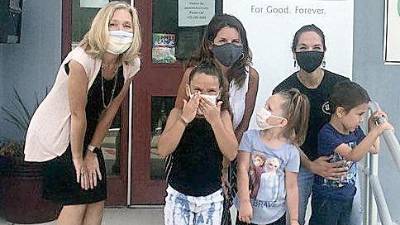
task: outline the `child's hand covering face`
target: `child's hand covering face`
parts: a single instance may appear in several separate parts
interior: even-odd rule
[[[187,123],[191,122],[195,117],[197,112],[199,109],[200,97],[198,92],[196,92],[188,101],[184,99],[183,101],[184,103],[182,111],[181,118]],[[190,96],[190,91],[188,85],[186,88],[187,95]]]
[[[203,115],[210,124],[212,124],[221,119],[220,109],[222,104],[222,101],[217,102],[219,103],[213,104],[215,103],[210,101],[206,98],[201,98],[199,105],[199,109],[201,113],[200,115]]]

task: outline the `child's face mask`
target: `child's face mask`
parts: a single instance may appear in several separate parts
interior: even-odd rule
[[[203,94],[199,94],[200,97],[209,101],[214,106],[216,105],[218,98],[219,95],[217,94],[218,95]],[[190,98],[193,98],[194,94],[190,93]]]
[[[260,129],[265,130],[270,129],[276,127],[282,127],[282,125],[280,123],[276,125],[274,125],[270,124],[267,120],[272,117],[284,119],[286,118],[278,116],[272,115],[272,113],[270,111],[263,107],[261,109],[260,108],[256,114],[256,122]]]
[[[218,95],[201,94],[199,94],[199,95],[200,97],[207,100],[214,106],[216,105],[218,99]],[[198,116],[203,114],[199,108],[197,111]],[[194,96],[194,94],[190,94],[190,98],[193,98]]]
[[[214,106],[216,105],[218,96],[216,95],[200,94],[200,97],[209,101]]]

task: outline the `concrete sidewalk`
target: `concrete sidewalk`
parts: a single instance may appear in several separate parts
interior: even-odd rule
[[[103,219],[102,225],[164,225],[163,214],[163,205],[159,206],[140,206],[129,208],[124,207],[116,208],[106,208]],[[13,224],[0,217],[0,225],[20,225],[18,224]],[[235,221],[236,217],[236,209],[232,206],[231,211],[232,221]],[[309,219],[311,210],[310,205],[307,210],[306,221]],[[56,225],[55,221],[47,223],[35,224],[36,225]]]
[[[105,225],[163,225],[163,206],[159,206],[161,207],[141,208],[106,208],[105,211],[103,220],[102,224]],[[0,218],[0,225],[17,225],[19,224],[14,224],[6,221],[4,218]],[[37,224],[35,225],[56,225],[55,221],[47,223]]]

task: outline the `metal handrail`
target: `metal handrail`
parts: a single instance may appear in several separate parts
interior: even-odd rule
[[[369,170],[368,175],[367,173],[369,183],[368,198],[369,205],[368,206],[368,212],[370,212],[369,217],[368,224],[371,225],[376,225],[378,220],[378,211],[379,211],[377,207],[376,201],[382,201],[382,200],[386,203],[385,198],[375,199],[375,196],[373,191],[374,189],[371,182],[371,176],[378,176],[379,160],[378,155],[376,154],[369,154]]]
[[[392,225],[394,224],[392,220],[378,176],[378,155],[369,154],[369,156],[365,163],[366,168],[364,167],[362,171],[366,176],[366,182],[370,184],[369,186],[365,187],[364,195],[363,195],[367,207],[364,211],[366,212],[365,217],[364,224],[375,225],[377,224],[377,214],[379,214],[380,220],[383,225]],[[397,139],[392,130],[387,130],[382,133],[383,137],[399,171],[400,171],[400,145]],[[379,105],[375,102],[370,102],[369,107],[371,112],[374,112],[380,109]],[[379,118],[378,123],[384,122],[386,118]]]
[[[395,164],[400,172],[400,145],[393,131],[389,130],[387,130],[383,132],[382,136],[383,136],[386,143],[393,159]]]
[[[374,175],[370,175],[370,183],[371,189],[372,189],[376,204],[377,204],[377,208],[381,223],[384,225],[393,225],[393,224],[389,210],[385,198],[380,182],[378,176]]]
[[[390,213],[378,176],[370,173],[370,168],[365,168],[362,166],[360,166],[359,171],[363,172],[367,176],[369,185],[368,184],[369,189],[366,190],[366,196],[365,196],[367,204],[364,204],[369,208],[365,210],[366,214],[363,224],[376,225],[377,223],[377,216],[379,215],[380,220],[383,225],[394,225]]]
[[[394,133],[394,131],[390,130],[385,130],[382,134],[383,137],[387,145],[395,164],[399,171],[400,171],[400,145],[398,140]],[[379,105],[375,102],[371,102],[369,105],[371,110],[374,111],[376,111],[380,109]],[[384,122],[387,119],[383,118],[378,119],[378,123]]]

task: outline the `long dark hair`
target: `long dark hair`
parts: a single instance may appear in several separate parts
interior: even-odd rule
[[[219,82],[219,86],[220,92],[219,100],[223,102],[221,106],[221,111],[228,110],[230,113],[229,94],[227,81],[226,79],[219,68],[211,61],[203,61],[192,70],[189,76],[189,86],[195,74],[203,73],[207,75],[208,76],[213,76],[217,78]]]
[[[210,50],[210,48],[213,44],[214,40],[218,33],[222,28],[229,27],[236,29],[238,31],[243,47],[243,57],[239,60],[235,62],[227,72],[227,77],[229,84],[232,80],[239,87],[243,86],[246,76],[247,70],[246,68],[250,65],[252,60],[252,55],[248,43],[246,31],[242,23],[235,17],[231,15],[225,14],[220,15],[216,15],[211,19],[203,36],[202,42],[200,47],[192,56],[186,66],[189,67],[196,66],[200,62],[209,59],[213,59],[213,54]]]

